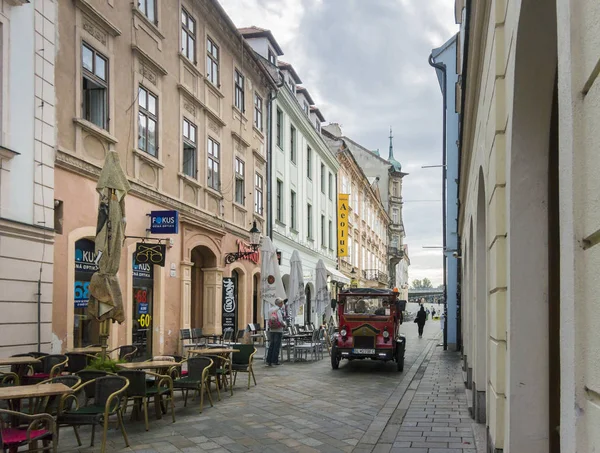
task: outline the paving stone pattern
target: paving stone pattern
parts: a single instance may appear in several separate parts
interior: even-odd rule
[[[255,361],[255,370],[258,386],[245,387],[247,375],[240,374],[232,396],[227,392],[222,392],[222,400],[218,402],[213,389],[215,405],[211,408],[206,399],[203,413],[199,414],[199,400],[189,401],[186,409],[179,391],[176,395],[176,423],[170,423],[170,415],[156,421],[152,408],[150,412],[150,430],[146,433],[143,422],[131,422],[127,413],[125,423],[131,446],[126,449],[120,432],[111,427],[108,436],[107,452],[134,451],[142,453],[199,452],[225,453],[230,452],[320,452],[327,453],[350,452],[374,452],[447,453],[457,451],[464,453],[474,452],[470,420],[467,411],[458,358],[451,354],[441,352],[439,323],[431,322],[426,325],[424,337],[419,340],[414,323],[406,324],[402,329],[407,336],[405,372],[397,373],[395,364],[375,361],[343,361],[339,370],[332,371],[327,353],[324,360],[304,363],[285,363],[278,367],[266,367],[261,360]],[[88,427],[80,429],[83,447],[78,447],[71,428],[61,428],[59,452],[100,452],[101,428],[96,429],[96,447],[89,447],[91,431]]]

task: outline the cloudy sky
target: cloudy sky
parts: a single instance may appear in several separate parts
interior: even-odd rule
[[[453,0],[219,0],[238,28],[253,25],[271,30],[286,55],[281,58],[293,65],[328,122],[340,123],[345,134],[369,149],[380,149],[387,157],[389,126],[393,127],[395,156],[409,175],[404,178],[403,192],[404,202],[403,216],[411,263],[409,279],[429,277],[436,286],[442,282],[441,250],[423,249],[423,246],[441,246],[441,169],[421,169],[423,165],[441,164],[442,98],[434,70],[427,63],[432,48],[439,47],[458,30],[454,23]]]

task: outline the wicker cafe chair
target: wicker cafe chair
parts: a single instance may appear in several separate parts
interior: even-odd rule
[[[208,382],[209,369],[213,366],[213,362],[210,358],[204,357],[192,357],[188,359],[188,375],[184,377],[177,379],[173,382],[173,388],[185,390],[184,407],[187,407],[188,390],[198,391],[200,394],[200,413],[203,409],[204,390],[208,388]],[[207,392],[211,407],[213,406],[212,395],[211,397],[210,391]]]
[[[113,374],[108,372],[100,370],[83,370],[75,374],[81,378],[83,384],[98,378],[107,376]],[[89,401],[95,399],[95,386],[83,386],[84,393],[85,397],[85,404],[87,405]]]
[[[76,373],[85,369],[88,365],[90,361],[95,356],[81,353],[67,353],[65,354],[68,359],[68,364],[67,368],[68,372],[72,373]]]
[[[210,385],[214,382],[217,393],[218,401],[221,401],[220,390],[221,382],[223,385],[225,390],[227,390],[227,377],[230,373],[229,372],[229,360],[228,358],[218,354],[212,355],[204,355],[204,357],[210,358],[213,362],[213,364],[209,370],[208,375],[208,389],[210,394]]]
[[[63,372],[68,362],[68,358],[65,355],[60,354],[46,355],[38,358],[41,363],[41,367],[37,368],[38,363],[34,368],[34,373],[23,377],[22,382],[25,385],[37,384],[45,380],[50,379],[59,375]],[[41,371],[37,372],[36,368]]]
[[[8,387],[12,386],[19,385],[19,377],[16,373],[10,372],[0,372],[0,387]]]
[[[43,414],[29,415],[18,412],[0,409],[0,443],[3,452],[10,451],[11,453],[17,451],[19,447],[27,446],[27,452],[37,452],[48,451],[57,452],[57,432],[55,419],[50,414]],[[19,425],[15,427],[10,427],[6,421],[8,419],[19,420]],[[27,423],[26,427],[22,424],[23,420]],[[41,440],[42,446],[38,447]]]
[[[122,400],[129,385],[128,381],[125,377],[112,375],[95,379],[87,382],[78,388],[78,390],[89,386],[95,386],[95,397],[93,403],[69,409],[65,407],[65,402],[69,400],[62,397],[57,418],[57,422],[59,426],[77,426],[92,425],[91,443],[90,446],[94,446],[95,428],[98,424],[103,425],[103,433],[101,449],[101,453],[105,453],[106,449],[106,440],[110,415],[117,415],[117,423],[120,428],[127,448],[129,444],[123,421],[122,410]]]
[[[257,385],[255,376],[253,370],[253,358],[257,351],[257,349],[252,345],[245,345],[237,345],[236,347],[240,352],[233,353],[232,358],[232,367],[234,375],[233,378],[233,385],[235,385],[238,372],[248,373],[248,390],[250,387],[250,380],[253,379],[255,386]]]
[[[116,348],[110,351],[107,351],[107,354],[111,354],[116,351],[118,351],[118,359],[127,362],[131,362],[135,356],[138,351],[138,348],[132,345],[124,345]]]
[[[118,372],[118,375],[126,378],[129,382],[129,386],[125,394],[125,398],[122,410],[126,410],[129,400],[133,400],[135,412],[139,412],[142,405],[144,410],[145,430],[149,431],[148,412],[148,399],[153,398],[158,409],[163,404],[163,397],[170,402],[173,423],[175,423],[173,388],[173,381],[169,376],[161,375],[147,371],[137,370],[124,370]],[[157,385],[147,386],[147,377],[154,377]]]

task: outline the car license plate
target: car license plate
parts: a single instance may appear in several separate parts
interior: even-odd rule
[[[366,355],[374,355],[375,353],[375,349],[353,349],[353,353],[355,354]]]

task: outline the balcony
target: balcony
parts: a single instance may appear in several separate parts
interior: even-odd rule
[[[388,247],[388,255],[392,257],[393,258],[402,259],[404,254],[404,253],[403,249],[396,247]]]
[[[390,196],[389,199],[390,202],[396,204],[402,204],[402,197],[394,196]]]
[[[371,281],[375,281],[381,283],[379,284],[387,285],[388,283],[388,275],[383,272],[380,271],[375,269],[368,269],[362,271],[364,280]]]

